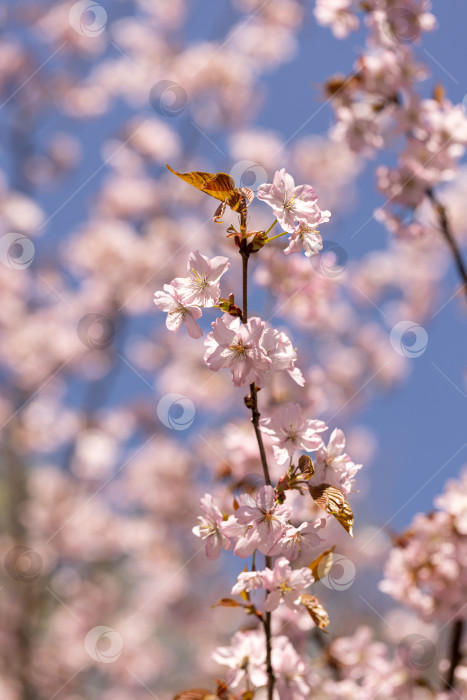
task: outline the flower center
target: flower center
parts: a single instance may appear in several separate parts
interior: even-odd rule
[[[296,442],[299,435],[298,432],[297,428],[295,428],[291,423],[286,429],[282,429],[283,434],[284,433],[286,441],[290,441],[294,443]]]
[[[209,522],[205,522],[200,526],[200,530],[202,534],[202,538],[205,539],[214,535],[218,535],[218,526],[213,523]]]
[[[289,195],[291,194],[287,193],[286,194],[284,201],[284,209],[288,210],[289,211],[291,210],[295,199],[295,194]]]
[[[228,348],[233,352],[238,356],[241,355],[245,356],[247,348],[238,342],[237,344],[232,345]]]
[[[192,275],[193,279],[192,286],[196,289],[202,291],[208,284],[206,277],[206,275],[200,273],[196,270],[192,268]]]

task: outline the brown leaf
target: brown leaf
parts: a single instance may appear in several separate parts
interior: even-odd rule
[[[241,188],[240,187],[240,191],[247,201],[247,206],[252,203],[253,199],[254,199],[254,195],[253,191],[249,188],[245,187]]]
[[[221,201],[225,201],[231,193],[235,191],[235,184],[232,178],[227,173],[220,173],[214,174],[206,172],[196,171],[185,173],[180,173],[174,170],[167,164],[167,168],[178,177],[197,189],[206,193]]]
[[[305,607],[313,620],[319,629],[325,631],[325,629],[329,624],[330,620],[327,612],[321,603],[315,596],[308,594],[303,594],[301,597],[301,602]]]
[[[212,608],[220,606],[225,607],[233,607],[231,608],[239,607],[243,607],[239,602],[233,599],[227,598],[221,598],[215,605],[211,606]]]
[[[307,455],[302,455],[299,460],[298,467],[304,479],[309,480],[315,473],[314,465],[311,458]]]
[[[193,171],[186,173],[179,173],[166,164],[168,169],[178,177],[199,190],[227,204],[235,211],[240,212],[244,212],[254,196],[252,191],[248,188],[236,188],[235,183],[231,176],[226,173],[219,172],[215,174],[199,171]],[[223,212],[219,214],[220,207],[216,212],[214,219],[215,220],[221,216]]]
[[[309,486],[310,493],[316,504],[326,512],[334,516],[349,534],[353,537],[353,513],[351,507],[345,499],[344,494],[338,489],[328,484],[322,484],[318,486]]]
[[[344,501],[344,505],[340,513],[335,516],[339,522],[349,534],[353,538],[353,527],[354,519],[353,512],[350,506],[347,501]]]
[[[216,210],[214,215],[213,218],[213,222],[216,223],[222,223],[222,218],[225,212],[227,202],[225,200],[220,203],[220,204]]]
[[[443,85],[441,84],[436,84],[433,91],[433,99],[439,103],[441,105],[443,104],[445,96],[445,90]]]
[[[325,551],[320,555],[312,562],[310,563],[308,567],[311,571],[315,579],[318,580],[323,577],[327,575],[332,567],[333,559],[333,553],[335,546]]]
[[[209,690],[200,688],[194,688],[187,690],[183,691],[174,696],[173,700],[215,700],[219,696],[214,694]]]

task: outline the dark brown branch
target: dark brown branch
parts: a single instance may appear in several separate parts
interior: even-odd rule
[[[447,676],[446,677],[444,687],[446,691],[453,688],[455,684],[455,671],[462,659],[461,645],[463,632],[463,620],[458,620],[453,624],[450,647],[450,664]]]
[[[467,296],[467,268],[462,257],[461,252],[453,235],[444,205],[439,201],[431,188],[427,190],[427,195],[437,215],[442,233],[451,250],[459,275],[462,281],[463,291]]]

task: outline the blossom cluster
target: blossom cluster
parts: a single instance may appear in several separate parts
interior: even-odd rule
[[[177,330],[184,322],[191,337],[200,337],[202,333],[196,322],[202,307],[216,307],[224,313],[212,323],[212,329],[205,339],[204,363],[214,372],[228,367],[235,386],[250,386],[244,403],[252,412],[252,420],[266,483],[256,488],[250,485],[235,496],[233,512],[229,513],[209,492],[201,500],[201,514],[192,532],[204,541],[207,559],[215,560],[224,549],[243,559],[253,556],[252,566],[240,573],[230,592],[248,603],[236,603],[224,598],[228,605],[245,607],[264,622],[274,612],[287,609],[294,614],[305,609],[321,629],[328,624],[329,618],[316,597],[305,592],[315,581],[313,567],[324,541],[320,532],[333,516],[352,535],[353,513],[345,497],[351,492],[356,474],[362,465],[355,465],[345,451],[345,437],[341,430],[334,430],[326,447],[321,435],[329,427],[322,420],[307,418],[307,411],[298,403],[284,401],[274,409],[258,410],[258,392],[279,372],[287,372],[301,388],[304,384],[303,375],[295,365],[296,352],[286,333],[270,327],[258,316],[247,316],[248,262],[250,256],[261,251],[269,241],[266,234],[279,222],[284,230],[276,238],[288,233],[290,237],[285,254],[304,249],[306,257],[316,255],[323,245],[315,226],[329,220],[330,212],[319,210],[314,189],[306,184],[295,188],[294,179],[283,169],[276,172],[273,183],[259,187],[258,197],[271,206],[276,219],[267,231],[249,233],[246,195],[221,174],[214,176],[204,173],[173,173],[198,189],[210,188],[221,181],[228,190],[219,209],[224,213],[227,204],[234,210],[240,209],[240,233],[232,225],[228,230],[242,256],[243,310],[236,305],[232,294],[227,298],[220,296],[219,280],[230,264],[228,258],[218,257],[210,260],[196,251],[190,254],[187,277],[175,279],[154,297],[156,305],[167,312],[168,329]],[[288,639],[280,635],[271,638],[271,626],[267,623],[264,631],[252,630],[236,633],[230,647],[221,647],[214,652],[213,658],[230,669],[227,674],[228,688],[249,690],[267,685],[270,696],[276,683],[282,698],[306,698],[309,689],[305,665]],[[271,445],[277,469],[284,471],[274,486],[271,480],[266,449]],[[299,517],[303,509],[295,503],[308,496],[309,517],[305,519]],[[256,564],[257,554],[265,556],[265,567],[261,569]],[[261,591],[265,601],[256,601]],[[316,465],[308,453],[315,453]],[[217,210],[213,221],[218,222]]]
[[[436,89],[432,98],[422,98],[417,89],[417,84],[428,77],[428,70],[416,56],[412,47],[420,43],[422,33],[434,30],[437,25],[429,0],[412,0],[399,5],[391,0],[358,4],[350,0],[318,0],[315,9],[315,17],[320,24],[330,26],[336,37],[342,39],[360,25],[359,9],[363,15],[368,34],[366,48],[356,61],[354,73],[350,77],[336,76],[328,81],[327,86],[335,112],[336,122],[331,133],[335,141],[348,144],[353,151],[371,157],[378,151],[395,141],[403,144],[397,158],[397,167],[381,165],[376,168],[377,187],[386,200],[385,205],[376,211],[375,216],[399,236],[411,237],[422,234],[427,228],[411,213],[425,201],[435,186],[453,178],[458,170],[458,164],[467,144],[467,118],[461,104],[454,105],[446,98],[442,89]]]
[[[410,606],[424,619],[447,623],[457,619],[466,619],[467,615],[465,603],[467,592],[467,528],[466,524],[467,506],[467,471],[459,479],[449,481],[443,494],[434,501],[438,510],[429,514],[417,514],[407,531],[397,538],[385,568],[384,578],[380,585],[381,590]]]
[[[297,357],[291,341],[285,333],[269,327],[258,317],[252,317],[242,322],[240,309],[232,302],[220,296],[220,279],[230,266],[229,258],[219,256],[209,259],[196,250],[189,254],[187,266],[187,277],[175,278],[154,295],[154,304],[167,314],[166,327],[176,333],[183,323],[190,336],[196,339],[204,334],[198,321],[202,314],[201,309],[216,307],[227,312],[212,324],[212,329],[205,341],[206,350],[204,359],[209,368],[214,371],[229,367],[235,386],[254,383],[259,387],[265,385],[273,372],[284,370],[301,386],[305,383],[302,373],[295,365]],[[273,183],[260,186],[257,197],[267,202],[273,209],[276,219],[290,236],[289,244],[285,250],[286,254],[304,249],[306,256],[316,255],[322,248],[322,241],[318,231],[314,227],[323,222],[329,221],[330,212],[319,210],[316,192],[308,184],[295,187],[293,177],[283,169],[276,172]],[[261,247],[267,243],[268,239],[261,238]]]

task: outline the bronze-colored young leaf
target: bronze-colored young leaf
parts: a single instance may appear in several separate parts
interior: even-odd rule
[[[225,682],[217,680],[217,689],[213,692],[209,690],[201,688],[195,688],[183,691],[176,695],[173,700],[235,700],[233,695],[228,691],[228,687]]]
[[[320,602],[315,596],[308,594],[303,594],[301,597],[301,602],[305,607],[313,620],[319,629],[325,631],[325,629],[329,624],[330,621],[328,613]]]
[[[304,479],[309,480],[315,473],[315,469],[311,457],[307,455],[302,455],[299,459],[298,463],[298,467]]]
[[[185,173],[179,173],[166,164],[168,169],[178,177],[199,190],[221,201],[221,204],[216,211],[213,218],[215,223],[221,223],[226,204],[237,213],[245,212],[248,205],[252,200],[254,196],[253,192],[247,188],[236,188],[235,183],[231,176],[226,173],[219,172],[215,174],[199,171],[193,171]]]
[[[199,171],[195,171],[184,173],[180,173],[174,170],[167,164],[167,168],[174,174],[181,179],[199,190],[223,202],[229,199],[229,196],[236,194],[240,196],[235,187],[235,183],[232,178],[228,174],[220,172],[216,174]]]
[[[335,548],[335,544],[333,547],[325,551],[317,557],[314,561],[310,563],[308,567],[311,571],[315,579],[318,580],[328,574],[332,566],[333,560],[333,552]]]
[[[242,604],[237,601],[233,599],[227,598],[222,598],[214,605],[210,607],[216,607],[220,606],[225,607],[233,607],[231,608],[239,607],[243,607]]]
[[[213,222],[216,223],[222,223],[222,218],[225,212],[227,202],[224,199],[219,205],[214,214],[213,218]]]
[[[353,513],[350,506],[346,500],[343,493],[338,489],[328,484],[322,484],[318,486],[309,486],[310,494],[317,505],[325,511],[335,517],[349,534],[353,537]]]
[[[336,514],[336,518],[339,522],[349,534],[353,538],[353,527],[354,519],[353,512],[348,502],[344,500],[344,505],[339,514]]]
[[[174,696],[173,700],[216,700],[219,696],[214,694],[209,690],[201,688],[194,688],[187,690],[183,691]]]

